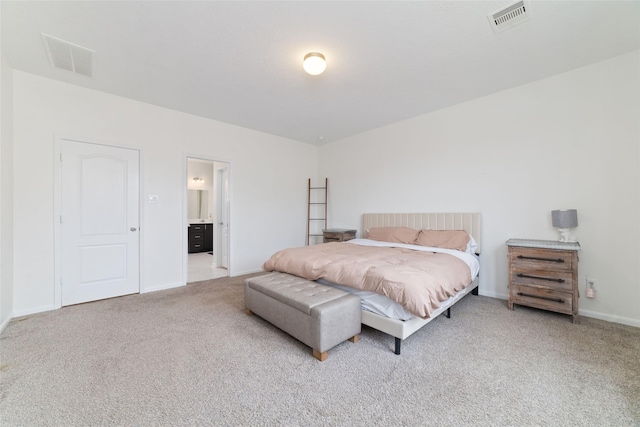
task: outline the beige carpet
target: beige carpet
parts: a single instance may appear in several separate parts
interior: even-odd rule
[[[640,426],[640,329],[586,318],[574,326],[567,316],[521,307],[509,312],[505,301],[470,295],[453,307],[451,319],[439,317],[404,342],[400,357],[393,354],[393,339],[366,327],[357,343],[346,342],[329,351],[328,361],[319,362],[311,356],[310,349],[258,318],[243,312],[242,278],[226,278],[190,284],[182,288],[85,304],[14,320],[0,336],[0,426],[36,426],[109,425],[138,426],[165,425],[367,425],[580,426]]]

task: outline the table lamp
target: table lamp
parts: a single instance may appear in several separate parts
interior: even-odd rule
[[[567,210],[554,210],[551,212],[552,216],[552,223],[553,227],[558,228],[560,235],[559,242],[574,242],[577,240],[571,236],[571,231],[570,229],[578,226],[577,210],[573,209],[569,209]]]

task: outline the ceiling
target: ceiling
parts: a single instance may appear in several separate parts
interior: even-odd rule
[[[286,1],[194,1],[42,1],[0,1],[3,58],[17,70],[312,144],[322,144],[570,70],[640,48],[640,1],[527,1],[529,20],[497,34],[492,30],[487,15],[509,5],[514,1]],[[95,51],[92,78],[51,67],[41,37],[42,32]],[[304,54],[314,51],[322,52],[327,59],[327,69],[323,75],[309,76],[301,67]]]

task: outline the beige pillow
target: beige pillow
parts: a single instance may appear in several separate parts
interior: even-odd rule
[[[372,227],[369,231],[368,238],[372,240],[399,243],[414,244],[419,232],[419,230],[406,227]]]
[[[419,233],[414,244],[425,246],[452,249],[466,251],[470,238],[468,233],[463,230],[442,230],[422,229]]]

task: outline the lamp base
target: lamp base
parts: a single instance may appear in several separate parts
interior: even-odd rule
[[[563,242],[570,243],[577,242],[577,241],[571,234],[571,229],[567,228],[558,228],[558,230],[560,234],[559,242]]]

